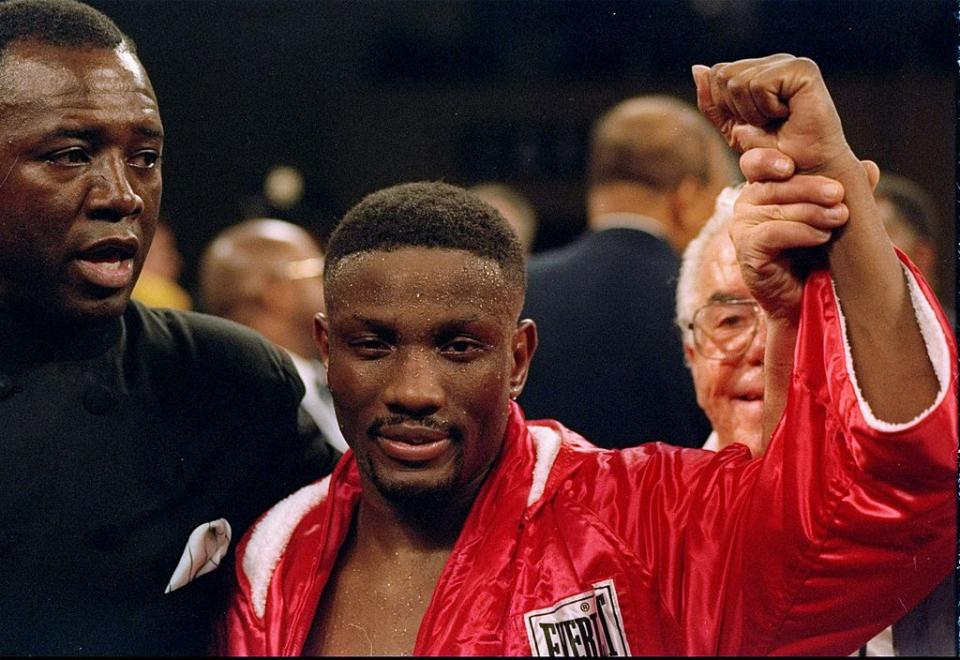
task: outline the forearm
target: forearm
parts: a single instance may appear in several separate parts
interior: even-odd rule
[[[837,180],[843,185],[850,218],[828,247],[829,265],[845,320],[855,372],[863,395],[877,418],[889,422],[905,422],[914,418],[934,401],[939,388],[915,314],[901,265],[880,221],[869,182],[861,164],[851,152],[848,156],[818,172]]]
[[[775,428],[782,416],[786,406],[787,394],[793,370],[798,327],[794,323],[784,320],[776,321],[768,319],[764,359],[764,394],[763,427],[760,454],[765,451]]]

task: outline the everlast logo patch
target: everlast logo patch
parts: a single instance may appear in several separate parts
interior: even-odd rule
[[[529,612],[524,615],[532,655],[539,657],[574,657],[629,656],[630,650],[623,629],[622,618],[613,581],[606,580],[593,585],[592,590],[563,599],[551,607]]]

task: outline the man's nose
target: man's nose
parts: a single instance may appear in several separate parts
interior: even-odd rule
[[[412,349],[405,352],[395,365],[384,393],[385,404],[392,412],[417,416],[429,415],[442,408],[446,401],[445,392],[439,370],[429,350]]]
[[[143,199],[134,188],[129,177],[129,166],[121,155],[103,155],[91,172],[92,180],[87,197],[88,215],[94,219],[117,221],[140,214],[144,207]]]

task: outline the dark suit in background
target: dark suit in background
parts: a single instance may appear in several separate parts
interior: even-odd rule
[[[712,214],[717,194],[736,177],[731,151],[694,106],[673,97],[654,95],[625,99],[603,114],[593,125],[587,169],[587,232],[570,245],[551,252],[534,255],[528,263],[529,280],[524,315],[536,320],[540,343],[520,402],[529,418],[556,418],[602,447],[626,447],[657,439],[682,446],[700,447],[711,429],[698,404],[684,360],[679,333],[674,324],[676,279],[679,271],[679,255]]]
[[[617,228],[588,233],[564,248],[532,257],[528,265],[529,285],[523,316],[535,319],[540,341],[525,389],[519,400],[529,419],[556,418],[602,447],[625,447],[656,439],[691,447],[700,446],[709,433],[709,425],[697,403],[690,378],[684,363],[679,335],[673,324],[676,276],[680,264],[667,242],[638,229]]]

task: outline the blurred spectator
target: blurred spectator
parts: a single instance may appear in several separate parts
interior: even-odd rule
[[[764,389],[763,370],[765,327],[763,313],[743,281],[732,242],[727,231],[739,189],[726,188],[716,200],[716,212],[684,252],[677,287],[676,321],[682,335],[684,355],[693,377],[698,403],[710,420],[712,431],[703,448],[717,451],[737,441],[748,446],[755,457],[761,455],[765,449],[762,432],[763,393]],[[713,338],[715,328],[730,328],[737,333],[722,344]]]
[[[934,290],[940,292],[938,274],[939,253],[933,232],[939,221],[933,202],[928,194],[915,182],[905,177],[886,171],[881,176],[875,195],[884,225],[893,243],[905,252],[910,259],[918,266]],[[945,300],[941,292],[940,300],[953,326],[957,325],[953,301]]]
[[[519,239],[526,255],[531,254],[536,237],[538,219],[535,209],[528,199],[517,190],[505,184],[493,182],[477,184],[468,190],[496,209],[504,217]]]
[[[557,418],[602,447],[623,447],[654,440],[699,447],[709,432],[709,424],[698,406],[684,365],[680,340],[673,325],[675,281],[679,267],[678,254],[709,217],[718,191],[739,177],[732,153],[712,126],[689,104],[666,96],[644,96],[625,100],[604,114],[593,127],[588,167],[587,218],[589,231],[568,246],[531,256],[525,314],[536,321],[539,330],[538,367],[532,370],[520,402],[530,419]]]
[[[763,454],[766,448],[762,421],[764,386],[765,323],[763,313],[744,283],[728,231],[738,190],[729,187],[718,197],[714,214],[684,252],[677,288],[676,322],[683,336],[684,352],[693,377],[699,403],[710,420],[713,430],[703,448],[718,452],[734,443],[746,445],[755,457]],[[951,575],[902,619],[870,640],[858,655],[877,656],[906,655],[953,655],[956,632],[951,616],[954,575]],[[727,328],[723,342],[711,337],[710,328]]]
[[[138,280],[131,294],[132,298],[151,306],[190,310],[193,306],[191,296],[178,282],[183,266],[182,257],[177,247],[174,231],[168,223],[160,221],[158,225]]]
[[[323,253],[311,234],[297,225],[279,219],[252,219],[229,227],[217,235],[204,251],[199,270],[200,297],[205,311],[237,322],[254,329],[288,352],[306,388],[301,407],[319,431],[327,442],[342,453],[347,447],[337,423],[323,365],[319,361],[312,333],[312,317],[323,309]]]

